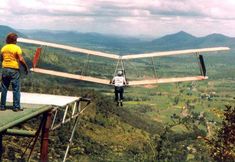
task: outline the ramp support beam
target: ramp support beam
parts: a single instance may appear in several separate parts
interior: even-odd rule
[[[43,115],[43,120],[45,120],[45,121],[42,127],[41,140],[40,158],[40,161],[43,162],[47,162],[48,160],[48,152],[49,148],[48,150],[49,142],[49,133],[52,121],[52,113],[50,110],[49,112],[45,112]]]
[[[36,131],[21,130],[15,129],[7,129],[6,131],[6,135],[20,136],[25,137],[34,137],[36,133]]]

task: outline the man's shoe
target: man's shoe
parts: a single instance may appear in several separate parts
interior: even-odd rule
[[[16,108],[11,109],[15,112],[17,112],[19,110]]]
[[[23,111],[23,108],[18,108],[18,111]]]
[[[19,111],[23,111],[23,108],[13,108],[14,113],[15,112]]]
[[[5,111],[7,109],[3,106],[1,106],[0,109],[0,111]]]

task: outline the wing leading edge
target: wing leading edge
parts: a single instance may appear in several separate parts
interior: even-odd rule
[[[197,53],[208,52],[225,51],[227,51],[231,49],[227,47],[214,47],[212,48],[208,48],[194,49],[182,50],[172,51],[160,52],[156,52],[140,54],[133,54],[122,56],[122,59],[125,60],[131,59],[144,58],[155,57],[159,57],[175,55],[193,54]]]
[[[207,48],[195,49],[181,50],[171,51],[161,52],[157,52],[138,54],[134,54],[124,55],[122,56],[109,53],[102,52],[84,49],[76,47],[54,43],[52,43],[41,41],[29,39],[22,38],[18,38],[17,40],[18,42],[31,44],[40,45],[56,48],[72,51],[81,53],[86,54],[92,55],[109,58],[112,59],[121,60],[136,59],[140,58],[159,57],[175,55],[191,54],[198,53],[207,52],[226,51],[230,50],[230,48],[228,47],[217,47]]]
[[[102,52],[90,50],[80,48],[76,47],[74,47],[66,45],[59,44],[55,43],[51,43],[42,41],[35,40],[22,38],[18,38],[17,41],[23,43],[39,45],[51,47],[56,48],[62,49],[70,51],[72,51],[80,53],[93,55],[98,56],[105,57],[113,59],[117,59],[121,56],[118,55]]]

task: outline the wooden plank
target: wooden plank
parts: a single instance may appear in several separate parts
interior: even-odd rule
[[[152,84],[167,83],[181,82],[192,81],[196,81],[208,79],[208,77],[207,76],[203,77],[205,76],[193,76],[191,77],[187,77],[171,78],[167,78],[153,79],[147,80],[133,81],[129,81],[129,85],[131,86],[144,85]]]
[[[45,94],[33,93],[21,92],[21,107],[25,110],[16,112],[12,111],[12,103],[7,105],[7,109],[5,111],[1,111],[0,116],[0,132],[1,132],[18,124],[28,120],[34,117],[43,113],[59,107],[63,108],[66,105],[75,102],[79,100],[84,101],[82,100],[87,101],[87,99],[78,97],[68,96],[57,95]],[[7,96],[7,100],[8,102],[12,102],[12,93],[13,92],[9,91]]]
[[[46,105],[61,106],[65,106],[70,103],[72,103],[80,99],[80,97],[67,96],[59,95],[46,94],[34,93],[21,92],[21,103],[26,104]],[[8,91],[7,96],[7,102],[13,103],[13,93],[12,91]],[[1,93],[0,95],[1,97]]]
[[[32,44],[40,45],[56,48],[72,51],[81,53],[104,57],[114,59],[119,59],[120,56],[118,55],[113,54],[109,53],[102,52],[90,50],[74,47],[66,45],[59,44],[46,42],[42,41],[35,40],[22,38],[18,38],[17,41],[18,42]]]
[[[41,73],[51,75],[63,77],[68,78],[80,80],[85,81],[96,83],[108,85],[110,85],[110,80],[97,78],[88,76],[85,76],[73,74],[62,72],[50,70],[38,68],[35,68],[30,70],[34,72]]]
[[[1,132],[16,125],[28,120],[43,113],[52,109],[53,109],[53,107],[49,105],[37,105],[25,104],[21,104],[22,108],[24,108],[24,111],[14,112],[10,109],[12,108],[7,108],[7,110],[3,111],[1,111],[0,116],[0,132]]]
[[[226,51],[230,50],[230,48],[226,47],[216,47],[212,48],[208,48],[194,49],[182,50],[172,51],[160,52],[156,52],[140,54],[134,54],[126,55],[121,57],[123,60],[132,59],[142,58],[157,57],[167,56],[174,55],[192,54],[196,53],[209,52]]]

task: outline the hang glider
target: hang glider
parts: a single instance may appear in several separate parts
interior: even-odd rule
[[[198,57],[199,62],[200,75],[196,76],[181,77],[167,78],[158,78],[139,80],[127,81],[130,83],[127,85],[132,86],[150,84],[166,83],[181,82],[189,81],[204,80],[209,78],[206,75],[206,68],[203,57],[201,53],[217,52],[222,51],[227,51],[231,49],[227,47],[219,47],[207,48],[195,49],[181,50],[161,52],[156,52],[140,54],[132,54],[120,56],[115,54],[102,52],[91,50],[84,49],[60,44],[52,43],[41,41],[22,38],[18,38],[17,41],[21,43],[31,44],[49,47],[61,49],[71,51],[88,55],[92,55],[117,60],[116,68],[114,74],[116,74],[117,68],[119,66],[121,66],[121,69],[125,72],[124,61],[126,60],[146,58],[162,57],[167,56],[177,55],[196,54]],[[95,77],[68,73],[51,70],[47,69],[37,68],[37,64],[41,51],[41,47],[37,48],[33,61],[33,68],[30,70],[37,73],[39,73],[51,75],[68,78],[97,83],[101,84],[110,85],[110,79],[103,79]],[[126,78],[128,76],[124,73]]]

